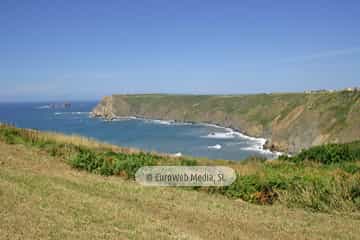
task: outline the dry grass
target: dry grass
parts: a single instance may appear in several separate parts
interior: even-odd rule
[[[90,138],[85,137],[76,135],[65,135],[60,133],[48,132],[41,132],[41,137],[45,140],[51,140],[57,142],[57,143],[72,144],[80,146],[84,146],[90,148],[101,149],[108,150],[116,152],[123,152],[127,153],[138,152],[138,150],[137,149],[129,148],[124,148],[114,145],[102,142],[97,141]],[[30,130],[28,131],[33,131],[37,133],[39,133],[38,131],[34,130]]]
[[[60,159],[55,158],[36,148],[30,148],[23,145],[10,145],[0,142],[0,239],[355,239],[360,237],[360,218],[352,215],[315,213],[299,209],[289,209],[281,205],[269,206],[259,206],[228,199],[222,196],[175,188],[152,188],[140,186],[133,182],[123,180],[118,177],[105,177],[78,171],[72,169]],[[60,140],[68,141],[69,137],[56,136]],[[79,139],[71,137],[76,143]],[[94,144],[88,141],[84,144]]]
[[[125,176],[132,178],[139,167],[152,164],[161,165],[223,165],[232,167],[239,175],[235,182],[227,188],[205,188],[197,189],[213,193],[219,193],[231,198],[240,198],[246,201],[259,204],[271,204],[278,202],[289,207],[298,207],[325,212],[354,212],[359,215],[360,205],[360,161],[356,162],[326,165],[311,161],[296,163],[286,160],[265,161],[264,159],[252,158],[239,162],[223,160],[211,160],[185,157],[180,158],[170,157],[164,154],[156,154],[162,157],[143,153],[124,156],[128,153],[140,152],[139,150],[129,149],[98,142],[93,140],[77,136],[67,136],[60,134],[42,132],[26,129],[20,129],[5,125],[0,125],[0,139],[9,144],[20,144],[32,148],[42,149],[46,153],[60,158],[75,168],[85,169],[96,174]],[[103,154],[110,151],[123,153],[116,154],[114,159],[106,159]],[[356,148],[359,143],[354,143]]]
[[[40,139],[44,141],[53,141],[59,144],[72,144],[76,146],[80,146],[85,147],[91,149],[95,149],[105,151],[109,151],[127,153],[137,153],[141,151],[141,150],[135,148],[127,147],[123,147],[108,143],[98,141],[94,139],[74,134],[70,135],[66,135],[61,133],[55,132],[44,131],[40,131],[32,129],[22,129],[10,126],[11,125],[5,124],[0,122],[0,128],[9,129],[13,128],[18,130],[22,130],[22,133],[28,135],[32,135],[28,138],[35,138]],[[151,153],[161,156],[165,156],[171,158],[177,158],[168,154],[160,153],[153,151]]]

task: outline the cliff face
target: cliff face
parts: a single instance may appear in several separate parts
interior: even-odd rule
[[[113,103],[112,96],[105,96],[100,102],[92,111],[90,114],[93,117],[99,117],[107,119],[111,119],[117,116],[113,113]]]
[[[330,142],[347,142],[360,139],[360,92],[346,92],[303,94],[269,94],[247,95],[210,96],[180,95],[114,95],[110,97],[105,97],[92,112],[92,116],[110,119],[120,116],[138,116],[149,118],[194,122],[203,122],[216,124],[237,129],[249,135],[268,139],[267,147],[288,152],[298,152],[304,148]]]

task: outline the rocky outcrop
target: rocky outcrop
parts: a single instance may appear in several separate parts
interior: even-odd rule
[[[136,116],[156,119],[211,123],[233,128],[253,137],[263,137],[267,139],[266,148],[293,153],[312,146],[332,142],[347,142],[360,139],[360,94],[357,90],[353,92],[343,92],[307,94],[303,93],[283,94],[269,94],[247,95],[211,96],[179,95],[116,95],[104,97],[92,112],[92,116],[105,118],[110,120],[122,116]]]
[[[105,96],[100,102],[92,111],[90,114],[90,116],[95,117],[99,117],[111,120],[117,116],[113,113],[113,103],[112,96]]]

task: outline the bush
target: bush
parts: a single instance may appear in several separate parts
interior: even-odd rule
[[[115,174],[120,174],[121,172],[125,172],[127,177],[130,178],[134,178],[137,170],[142,167],[145,166],[151,166],[156,164],[157,157],[153,155],[146,153],[138,153],[136,154],[119,154],[116,161],[115,166]]]
[[[254,203],[263,204],[271,204],[278,199],[278,194],[275,192],[271,182],[262,179],[258,174],[241,176],[237,174],[237,177],[234,183],[229,186],[219,188],[215,190],[214,188],[209,188],[209,192],[218,192],[227,196],[231,198],[240,198],[246,201]]]
[[[360,173],[360,166],[354,163],[347,163],[345,164],[340,164],[340,166],[339,167],[346,172],[352,174]]]
[[[282,160],[295,162],[297,163],[305,161],[305,160],[312,161],[324,164],[331,164],[345,162],[354,161],[360,156],[360,152],[359,148],[356,148],[350,144],[325,144],[327,145],[318,146],[310,148],[311,149],[304,150],[299,154],[292,157],[284,156],[280,156],[279,159]]]
[[[360,160],[360,141],[354,141],[356,142],[352,142],[348,144],[349,146],[349,148],[353,156],[356,160]]]
[[[250,156],[240,162],[241,164],[256,163],[262,163],[266,162],[267,158],[263,157],[255,156]]]
[[[180,165],[185,166],[195,166],[197,165],[197,161],[192,159],[181,159],[180,164]]]
[[[91,172],[100,172],[100,168],[104,165],[103,164],[104,159],[100,156],[94,152],[90,150],[85,150],[81,149],[80,152],[70,159],[70,163],[72,167],[79,169],[83,169],[88,171]]]
[[[287,190],[287,204],[291,206],[292,205],[296,206],[303,207],[319,211],[319,210],[324,211],[331,205],[331,198],[330,185],[328,181],[328,183],[324,182],[324,179],[318,178],[309,177],[307,176],[303,177],[297,176],[292,179],[289,183],[289,187]]]
[[[353,185],[350,192],[351,196],[351,200],[355,203],[359,210],[360,208],[360,185],[355,185],[354,187]]]
[[[92,151],[88,150],[81,150],[77,155],[70,159],[70,163],[73,167],[86,170],[92,172],[107,176],[117,174],[124,174],[129,178],[134,178],[136,171],[140,168],[144,166],[148,166],[155,165],[157,157],[147,153],[143,153],[129,154],[109,152],[103,153],[96,153]]]
[[[238,175],[236,180],[231,186],[216,188],[208,188],[207,191],[211,193],[219,193],[225,195],[230,198],[240,198],[251,203],[264,204],[272,204],[277,200],[291,207],[298,207],[307,208],[316,211],[321,211],[325,212],[337,210],[348,210],[359,209],[360,205],[360,174],[350,174],[339,169],[339,166],[347,166],[351,169],[355,169],[354,164],[340,164],[335,170],[334,166],[315,167],[311,165],[287,163],[288,162],[281,162],[277,163],[266,163],[255,173],[248,175]]]
[[[1,128],[0,133],[1,139],[2,139],[8,144],[17,144],[22,143],[24,142],[22,138],[21,137],[20,130],[15,128]]]
[[[102,175],[108,176],[113,175],[114,171],[114,167],[112,163],[108,160],[105,159],[105,161],[104,159],[101,168],[100,166],[99,173]]]

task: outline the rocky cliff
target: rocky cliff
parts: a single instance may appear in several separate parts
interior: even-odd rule
[[[273,94],[209,96],[201,95],[159,95],[155,94],[145,95],[115,95],[104,97],[92,112],[92,116],[112,119],[121,116],[136,116],[148,118],[194,122],[202,122],[218,124],[227,127],[231,127],[251,136],[268,138],[267,147],[273,149],[289,152],[298,152],[302,149],[312,146],[330,142],[347,142],[360,139],[360,91],[340,92],[305,93]]]

